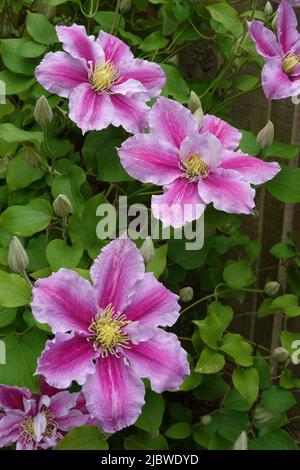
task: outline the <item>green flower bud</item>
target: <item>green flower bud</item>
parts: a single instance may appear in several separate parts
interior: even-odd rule
[[[8,265],[10,269],[14,272],[21,273],[25,272],[28,266],[29,262],[28,256],[26,252],[19,239],[15,236],[14,236],[10,244],[8,252]]]
[[[155,250],[153,242],[150,236],[148,236],[144,241],[140,249],[141,254],[142,254],[144,261],[146,265],[153,259],[155,252]]]
[[[274,137],[274,127],[273,123],[269,120],[266,125],[257,135],[257,142],[261,149],[264,149],[268,147],[273,143]]]
[[[248,440],[247,433],[244,431],[243,430],[234,444],[233,449],[234,450],[248,450]]]
[[[271,23],[271,28],[272,26],[273,31],[277,31],[278,25],[278,13],[277,11]]]
[[[55,214],[59,217],[63,218],[68,216],[73,211],[71,203],[66,195],[62,194],[59,194],[53,203],[53,207]]]
[[[180,289],[179,293],[180,299],[184,302],[188,302],[192,300],[194,295],[194,292],[192,287],[185,287],[181,289]]]
[[[280,283],[277,281],[270,281],[265,284],[264,291],[266,294],[267,295],[271,297],[276,295],[279,291],[280,287]]]
[[[212,420],[212,419],[210,415],[205,415],[201,417],[201,424],[204,426],[206,426],[210,424]]]
[[[32,168],[39,168],[41,165],[41,157],[32,147],[26,146],[23,147],[24,151],[24,154],[27,161]]]
[[[272,355],[275,361],[279,363],[281,363],[286,362],[289,358],[289,353],[287,349],[283,347],[278,347],[273,350]]]
[[[44,95],[42,95],[38,100],[35,107],[34,114],[35,119],[38,125],[42,127],[44,127],[48,126],[51,122],[53,118],[53,114],[48,102],[48,101]]]
[[[271,1],[267,1],[264,8],[264,13],[265,13],[267,17],[271,16],[273,12],[273,8],[271,3],[269,2]]]
[[[273,413],[265,409],[263,406],[259,405],[258,405],[255,410],[254,417],[255,420],[261,423],[263,423],[267,422],[274,417]]]
[[[188,103],[188,107],[191,112],[194,113],[201,107],[202,108],[200,99],[197,94],[193,91],[191,91]]]

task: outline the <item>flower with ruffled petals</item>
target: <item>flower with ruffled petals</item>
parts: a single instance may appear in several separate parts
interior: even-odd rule
[[[297,30],[297,19],[293,9],[286,0],[283,0],[278,9],[278,24],[277,39],[273,32],[265,27],[263,22],[255,20],[249,23],[249,27],[250,35],[256,46],[257,52],[264,58],[265,62],[262,72],[262,84],[266,97],[270,100],[277,99],[281,99],[298,95],[300,92],[300,36]]]
[[[48,52],[36,70],[36,78],[44,88],[50,92],[69,99],[69,116],[83,132],[104,129],[110,124],[123,127],[127,131],[133,133],[142,131],[146,124],[148,109],[146,102],[160,93],[165,81],[164,73],[159,65],[145,60],[135,59],[128,46],[118,38],[101,30],[96,40],[94,36],[87,36],[85,26],[74,24],[70,26],[56,26],[56,33],[63,46],[65,52]]]
[[[33,394],[26,388],[13,387],[5,385],[0,385],[0,407],[2,411],[0,413],[0,447],[10,446],[15,442],[17,450],[41,450],[54,447],[63,438],[64,434],[74,428],[85,424],[89,416],[76,409],[79,394],[66,391],[61,391],[49,386],[42,378],[40,384],[41,394]]]
[[[241,213],[250,214],[255,205],[254,201],[255,191],[249,184],[260,184],[272,178],[281,169],[277,163],[268,163],[237,150],[242,135],[233,127],[215,116],[205,115],[199,128],[195,118],[190,111],[175,101],[159,97],[149,113],[149,134],[137,134],[126,140],[118,151],[122,164],[129,175],[145,183],[153,183],[164,187],[164,195],[152,196],[152,209],[154,216],[162,221],[164,226],[172,226],[177,228],[200,217],[208,203],[212,203],[216,209],[231,213]]]
[[[179,316],[178,296],[172,293],[156,280],[152,273],[146,273],[141,253],[132,241],[123,237],[112,242],[104,248],[93,264],[90,272],[93,285],[73,271],[62,268],[48,278],[38,280],[33,290],[32,312],[37,320],[50,325],[55,336],[54,340],[48,342],[44,351],[38,362],[38,373],[43,374],[50,385],[66,389],[74,379],[80,384],[86,401],[86,405],[92,419],[96,419],[105,432],[115,432],[135,422],[141,412],[144,401],[145,388],[141,378],[149,378],[153,390],[159,393],[169,389],[175,389],[180,386],[189,370],[186,354],[175,335],[157,327],[171,326]]]

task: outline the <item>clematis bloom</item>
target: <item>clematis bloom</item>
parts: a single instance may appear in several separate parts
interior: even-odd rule
[[[164,72],[158,64],[135,58],[127,45],[116,37],[101,31],[96,40],[94,36],[87,36],[85,26],[74,24],[70,26],[56,26],[56,33],[63,46],[65,52],[48,52],[36,70],[36,78],[44,88],[50,92],[69,99],[69,116],[83,132],[104,129],[110,124],[121,126],[127,131],[133,133],[142,131],[146,124],[148,108],[145,102],[159,94],[165,82]]]
[[[177,228],[200,217],[208,203],[212,203],[216,209],[231,213],[250,213],[254,207],[255,192],[249,183],[260,184],[272,178],[281,169],[277,163],[269,163],[236,150],[241,139],[240,131],[215,116],[206,115],[200,128],[195,118],[188,109],[175,101],[159,97],[149,113],[149,133],[136,135],[127,139],[118,151],[122,163],[128,174],[145,183],[153,183],[164,187],[164,195],[152,196],[152,209],[154,216],[162,221],[164,226],[172,226]]]
[[[42,378],[40,384],[41,394],[33,394],[26,388],[13,387],[5,385],[0,385],[0,408],[3,410],[0,413],[0,447],[10,446],[15,442],[17,450],[41,450],[51,448],[56,445],[63,438],[64,434],[74,428],[85,424],[89,417],[77,409],[76,410],[79,393],[71,393],[67,391],[61,391],[49,386]]]
[[[255,44],[257,52],[264,58],[265,62],[262,72],[262,84],[266,97],[270,100],[281,99],[298,95],[300,92],[300,36],[297,30],[297,20],[293,7],[283,0],[279,6],[278,11],[278,25],[277,38],[272,31],[264,26],[263,22],[255,20],[249,23],[249,27],[250,35]]]
[[[149,378],[153,390],[160,393],[180,386],[189,370],[186,354],[175,335],[164,331],[157,327],[171,325],[177,320],[179,313],[178,296],[172,293],[156,280],[152,273],[146,273],[141,253],[132,241],[123,237],[112,242],[104,248],[93,264],[90,272],[93,285],[73,271],[62,268],[48,278],[38,280],[33,290],[32,312],[39,322],[49,323],[56,338],[48,343],[38,363],[38,373],[43,374],[50,385],[66,389],[74,379],[81,385],[87,408],[92,419],[96,419],[105,432],[115,432],[135,422],[141,412],[144,401],[144,385],[141,378]]]

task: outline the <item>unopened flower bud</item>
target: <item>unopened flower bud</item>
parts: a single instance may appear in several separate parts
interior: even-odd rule
[[[273,143],[274,137],[274,127],[273,123],[269,120],[264,128],[258,133],[257,138],[257,142],[261,149],[264,149],[268,147]]]
[[[28,266],[29,262],[28,256],[26,252],[19,239],[15,236],[14,236],[10,244],[8,252],[8,265],[10,269],[14,272],[22,273],[25,272]]]
[[[120,9],[121,13],[125,13],[129,11],[131,7],[131,0],[121,0],[120,5]]]
[[[185,287],[181,289],[180,289],[179,293],[180,299],[181,300],[184,302],[188,302],[192,300],[194,295],[194,292],[192,287]]]
[[[272,355],[275,361],[281,363],[286,362],[289,358],[289,353],[287,349],[283,347],[280,346],[280,347],[275,348],[272,353]]]
[[[44,127],[48,126],[51,122],[53,118],[53,114],[47,99],[43,94],[38,100],[35,107],[34,114],[35,119],[38,125],[42,127]]]
[[[149,235],[144,241],[140,249],[140,251],[143,257],[144,261],[146,265],[153,259],[155,252],[155,250],[154,245],[152,239]]]
[[[255,208],[252,210],[252,215],[255,219],[259,219],[260,215],[259,211]]]
[[[300,95],[295,95],[297,96],[293,96],[292,95],[291,100],[294,105],[298,105],[300,102]]]
[[[247,450],[248,448],[248,440],[247,433],[244,431],[243,430],[234,444],[233,449],[234,450]]]
[[[271,3],[269,2],[271,1],[267,1],[265,5],[264,12],[265,13],[267,17],[271,16],[273,12],[273,8]]]
[[[24,148],[24,154],[27,161],[30,166],[35,169],[40,167],[41,165],[41,157],[32,147],[26,146]]]
[[[270,281],[265,284],[264,291],[266,294],[267,295],[271,297],[276,295],[279,291],[280,287],[280,283],[277,281]]]
[[[273,413],[265,409],[263,406],[259,405],[258,405],[255,410],[254,417],[255,420],[261,423],[263,423],[267,422],[274,417]]]
[[[272,26],[273,31],[277,31],[278,23],[278,14],[277,11],[271,23],[271,28]]]
[[[202,124],[204,116],[203,110],[201,106],[193,113],[193,115],[196,119],[198,126],[200,126]]]
[[[190,95],[188,103],[188,107],[191,112],[194,113],[199,109],[197,108],[202,108],[200,99],[196,93],[192,90],[190,94]]]
[[[210,415],[205,415],[201,417],[201,424],[204,426],[206,426],[210,424],[212,420],[212,419]]]
[[[53,203],[53,207],[55,214],[59,217],[63,218],[68,216],[68,215],[72,213],[72,207],[71,203],[66,195],[62,194],[59,194]]]

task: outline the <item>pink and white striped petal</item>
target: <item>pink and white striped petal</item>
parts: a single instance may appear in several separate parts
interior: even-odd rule
[[[219,139],[224,149],[235,150],[238,146],[240,142],[242,135],[238,130],[223,120],[212,115],[207,115],[204,116],[202,124],[200,128],[200,132],[201,134],[209,132]]]
[[[247,155],[241,153],[233,152],[235,153],[228,152],[224,159],[218,168],[222,168],[236,171],[240,174],[240,178],[245,181],[249,183],[256,184],[262,184],[271,179],[281,170],[280,165],[276,162],[266,162],[258,158]]]
[[[123,74],[123,80],[132,79],[139,81],[145,88],[147,90],[149,99],[155,96],[159,95],[165,83],[166,79],[165,75],[162,69],[158,64],[144,60],[138,59],[134,59],[128,63],[127,67]]]
[[[31,393],[28,389],[24,387],[22,388],[14,386],[14,387],[2,384],[0,386],[0,408],[3,408],[5,410],[19,410],[24,411],[24,399],[27,400],[31,398]]]
[[[216,168],[221,158],[222,150],[221,142],[216,136],[209,132],[202,134],[198,134],[186,137],[182,143],[180,147],[180,156],[182,161],[185,161],[189,156],[194,154],[198,154],[201,158],[208,166],[209,169],[212,170]]]
[[[272,59],[265,64],[262,71],[262,85],[267,99],[272,100],[282,99],[287,98],[293,96],[297,96],[300,92],[300,80],[290,80],[289,76],[282,70],[282,64],[280,59]]]
[[[89,36],[87,35],[85,27],[81,25],[74,24],[70,26],[56,26],[56,32],[60,42],[61,42],[65,51],[75,58],[81,58],[87,61],[92,61],[96,63],[99,62],[101,63],[105,61],[104,52],[100,46],[96,42],[94,36]]]
[[[129,63],[134,57],[130,49],[125,43],[115,36],[109,34],[101,30],[96,41],[96,44],[99,45],[104,52],[105,57],[105,61],[111,61],[117,70],[121,72],[127,68],[127,63]]]
[[[121,94],[111,94],[110,97],[113,109],[112,124],[117,127],[122,126],[127,132],[135,134],[143,131],[147,125],[147,121],[149,110],[142,92],[141,96],[137,95],[129,96],[125,96]]]
[[[284,54],[292,51],[294,46],[299,40],[299,34],[297,30],[297,18],[295,13],[291,5],[289,5],[287,1],[283,0],[280,4],[278,10],[278,39]]]
[[[254,43],[256,47],[258,53],[265,58],[270,58],[274,57],[279,56],[281,52],[275,34],[269,29],[265,27],[262,21],[256,20],[248,23],[249,28],[250,36]]]

